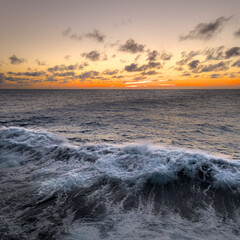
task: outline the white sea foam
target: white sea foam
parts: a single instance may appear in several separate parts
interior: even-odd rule
[[[164,239],[207,239],[213,236],[217,239],[237,239],[239,225],[240,163],[236,160],[232,161],[196,150],[191,150],[139,143],[120,145],[91,144],[78,146],[71,144],[65,139],[48,132],[15,127],[0,129],[0,201],[1,205],[0,217],[5,238],[18,236],[24,239],[30,238],[35,239],[45,236],[51,239],[144,239],[149,238],[158,240],[160,235]],[[217,231],[220,225],[223,232]],[[201,228],[206,230],[202,235]]]

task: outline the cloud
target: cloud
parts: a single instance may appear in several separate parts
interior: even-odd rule
[[[81,64],[80,64],[78,68],[79,69],[81,70],[82,69],[90,65],[86,62],[85,62]]]
[[[226,59],[228,59],[232,57],[239,56],[240,56],[240,47],[233,47],[231,48],[225,52],[226,56]]]
[[[28,78],[24,77],[19,77],[13,76],[15,77],[10,76],[6,77],[5,75],[5,81],[13,82],[17,84],[30,85],[30,84],[39,83],[43,81],[40,79],[34,79],[27,77]]]
[[[71,40],[72,39],[80,41],[82,40],[82,36],[79,34],[73,33],[75,34],[72,34],[69,36]]]
[[[58,80],[53,76],[46,76],[48,77],[44,80],[47,82],[52,82],[50,83],[54,82],[57,82]]]
[[[177,62],[176,63],[176,64],[182,66],[186,64],[196,56],[200,55],[200,51],[191,51],[188,53],[184,52],[180,53],[182,54],[182,60],[181,60]]]
[[[15,55],[11,55],[13,56],[9,57],[10,61],[11,64],[15,65],[16,64],[20,64],[26,62],[26,59],[22,58],[19,58]]]
[[[38,77],[44,75],[45,73],[44,71],[40,71],[38,72],[8,72],[8,75],[21,76],[36,77]]]
[[[233,34],[237,37],[240,37],[240,29],[238,30]]]
[[[55,73],[54,76],[65,77],[70,76],[74,76],[75,74],[75,72],[71,71],[67,72],[65,72]]]
[[[91,32],[84,34],[72,33],[72,29],[69,27],[61,33],[65,37],[70,37],[68,38],[80,41],[84,39],[85,38],[89,38],[94,40],[98,42],[104,42],[105,37],[106,36],[101,33],[100,32],[99,30],[95,29]]]
[[[236,73],[231,73],[229,77],[229,78],[233,78],[238,77],[234,74]]]
[[[211,73],[210,78],[215,78],[213,79],[221,77],[221,74],[212,74]]]
[[[85,81],[87,79],[96,79],[96,78],[99,74],[99,72],[95,71],[88,71],[84,72],[76,77],[80,78],[80,81]]]
[[[193,70],[194,69],[196,69],[200,61],[198,60],[194,60],[192,61],[188,64],[189,68]]]
[[[4,73],[0,73],[0,85],[2,85],[5,81],[5,77]]]
[[[206,55],[206,60],[221,60],[225,58],[224,53],[224,46],[219,46],[221,47],[214,48],[210,48],[204,51],[203,54]]]
[[[143,72],[140,74],[145,75],[156,75],[158,73],[156,71],[152,70],[147,72]]]
[[[103,42],[105,38],[105,35],[101,34],[98,30],[94,29],[96,30],[93,30],[93,32],[90,32],[85,35],[86,38],[91,38],[97,41],[98,42]]]
[[[138,66],[138,64],[133,63],[124,67],[125,71],[130,72],[145,71],[148,69],[150,69],[155,68],[160,69],[162,66],[160,62],[150,62],[147,64],[145,64],[141,66]]]
[[[43,66],[47,64],[46,63],[45,61],[41,61],[38,59],[35,60],[35,61],[39,66]]]
[[[217,34],[222,31],[224,24],[232,18],[233,17],[226,18],[222,16],[222,17],[217,18],[214,22],[206,23],[201,23],[196,26],[194,30],[190,31],[187,35],[183,36],[180,37],[180,41],[191,39],[193,39],[208,40],[214,37]]]
[[[57,65],[53,67],[48,68],[47,71],[51,72],[64,71],[70,71],[75,70],[79,67],[78,64],[72,65],[68,65],[60,64],[62,65]]]
[[[63,37],[64,36],[68,36],[70,34],[71,30],[71,28],[69,26],[67,29],[62,32]]]
[[[182,67],[173,68],[177,71],[183,71],[185,69]]]
[[[240,67],[240,59],[236,61],[230,66],[235,67]]]
[[[158,51],[154,50],[148,53],[148,56],[147,60],[150,61],[156,61],[158,59],[159,55]]]
[[[71,57],[71,55],[65,55],[64,58],[67,62]]]
[[[191,76],[191,74],[189,73],[185,73],[180,76]]]
[[[116,70],[110,70],[108,69],[104,71],[103,74],[108,75],[114,75],[118,73],[120,71]]]
[[[161,59],[165,61],[167,61],[171,60],[171,59],[173,55],[170,53],[163,52],[160,56],[160,60]]]
[[[126,52],[134,54],[135,53],[139,53],[144,51],[145,45],[136,43],[133,39],[129,39],[124,43],[126,44],[120,45],[119,50],[119,51]]]
[[[199,72],[204,72],[219,71],[224,71],[229,69],[229,62],[224,62],[222,61],[216,64],[203,65],[199,66],[198,71]]]
[[[86,58],[92,61],[99,61],[100,60],[100,56],[101,56],[99,52],[94,50],[95,51],[89,51],[91,52],[81,54],[81,56]]]
[[[139,70],[138,65],[139,64],[132,63],[132,64],[125,66],[125,70],[129,72],[140,71],[142,70]]]

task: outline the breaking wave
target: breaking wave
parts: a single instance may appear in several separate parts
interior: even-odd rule
[[[152,145],[137,144],[115,145],[96,144],[76,146],[71,144],[65,139],[48,132],[13,127],[0,129],[0,206],[0,219],[2,223],[0,233],[4,239],[80,239],[112,239],[143,239],[147,237],[153,239],[158,239],[160,234],[165,239],[186,239],[188,231],[194,232],[193,237],[201,239],[201,227],[209,228],[204,238],[215,239],[223,238],[234,239],[239,237],[240,217],[240,162],[228,160],[198,151]],[[190,224],[189,230],[180,226]],[[219,229],[221,225],[221,236],[219,236]]]

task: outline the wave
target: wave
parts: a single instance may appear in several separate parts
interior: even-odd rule
[[[101,231],[110,231],[111,227],[109,223],[113,221],[118,221],[121,217],[134,211],[139,218],[151,213],[155,217],[163,216],[164,212],[180,214],[181,218],[197,221],[202,218],[206,218],[213,209],[215,213],[234,222],[231,228],[238,229],[240,217],[240,162],[236,160],[232,161],[196,150],[191,150],[146,144],[127,144],[123,145],[109,144],[103,144],[73,145],[64,138],[45,131],[25,129],[25,128],[10,127],[0,129],[0,190],[2,194],[0,198],[1,202],[0,218],[4,220],[5,238],[10,231],[13,238],[13,233],[18,234],[23,239],[30,234],[32,239],[47,238],[57,238],[71,225],[102,221],[106,223]],[[49,228],[48,222],[53,227]]]
[[[232,161],[198,151],[189,150],[176,148],[162,147],[154,145],[132,144],[122,145],[102,145],[100,144],[76,146],[72,145],[64,138],[48,132],[33,130],[29,130],[22,128],[10,127],[12,128],[2,128],[0,131],[0,148],[2,159],[0,164],[6,164],[10,167],[14,165],[27,165],[28,163],[53,161],[56,162],[62,162],[75,165],[79,163],[81,169],[84,164],[87,166],[91,165],[91,170],[98,174],[99,176],[111,179],[113,181],[121,181],[125,182],[143,184],[149,181],[154,184],[166,184],[170,182],[175,182],[184,178],[208,183],[215,188],[225,188],[230,189],[236,193],[240,193],[240,161],[236,160]]]

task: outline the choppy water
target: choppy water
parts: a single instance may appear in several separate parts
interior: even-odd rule
[[[0,235],[0,239],[221,239],[239,239],[240,233],[240,90],[59,90],[0,90],[0,97]]]

